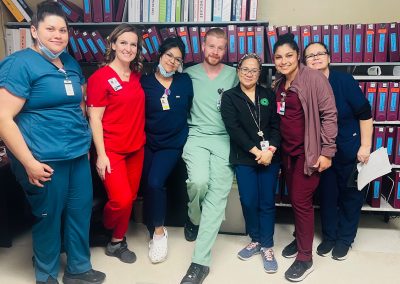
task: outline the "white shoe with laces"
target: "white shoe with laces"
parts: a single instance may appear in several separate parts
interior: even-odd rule
[[[153,238],[149,243],[149,257],[152,263],[159,263],[165,261],[167,257],[168,251],[168,242],[167,244],[168,235],[167,231],[165,227],[163,227],[164,232],[164,236],[160,239],[154,239],[154,235],[153,234]]]

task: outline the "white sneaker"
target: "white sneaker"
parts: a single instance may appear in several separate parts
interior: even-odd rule
[[[168,248],[167,240],[168,238],[168,234],[166,229],[164,226],[163,231],[164,229],[164,236],[160,239],[156,240],[155,241],[153,236],[153,238],[149,243],[149,257],[152,263],[158,263],[163,262],[167,258]]]

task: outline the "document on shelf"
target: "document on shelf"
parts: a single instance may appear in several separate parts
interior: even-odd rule
[[[367,164],[362,163],[358,163],[357,168],[359,173],[358,175],[357,184],[358,190],[362,190],[366,185],[375,179],[384,175],[391,172],[392,168],[391,164],[390,164],[388,156],[387,149],[382,147],[371,153]]]

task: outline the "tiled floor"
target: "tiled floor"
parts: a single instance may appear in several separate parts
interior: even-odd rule
[[[333,260],[329,257],[314,256],[315,271],[306,278],[302,283],[350,283],[354,284],[363,283],[379,284],[400,283],[398,279],[400,268],[400,219],[394,219],[384,224],[382,215],[363,214],[358,235],[356,241],[348,259],[341,262]],[[106,284],[178,284],[185,273],[190,263],[194,243],[185,242],[183,235],[183,228],[168,227],[169,237],[169,255],[166,262],[155,265],[151,264],[147,256],[147,237],[146,228],[140,224],[132,224],[128,236],[129,245],[136,253],[139,259],[133,264],[123,264],[116,259],[105,256],[103,248],[92,248],[92,260],[94,268],[102,271],[107,274]],[[263,272],[261,257],[257,256],[246,262],[239,260],[236,256],[237,251],[247,244],[248,238],[244,236],[239,236],[220,234],[214,247],[211,271],[203,284],[229,284],[288,283],[284,278],[284,272],[292,263],[293,259],[284,259],[280,254],[283,247],[292,240],[291,234],[293,227],[282,214],[288,214],[287,210],[279,209],[275,235],[275,249],[279,266],[278,273],[270,275]],[[0,284],[21,284],[34,283],[31,259],[31,244],[30,233],[28,232],[14,240],[14,246],[10,249],[0,248]],[[319,235],[315,236],[314,248],[319,244]],[[61,281],[62,271],[59,277]]]

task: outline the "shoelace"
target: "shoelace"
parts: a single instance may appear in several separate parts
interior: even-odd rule
[[[272,249],[267,249],[263,251],[264,256],[266,259],[266,260],[270,261],[274,260],[273,259],[274,254]]]
[[[197,278],[197,276],[200,272],[200,267],[196,266],[192,267],[191,266],[191,271],[190,269],[188,277],[191,278]]]
[[[249,243],[246,247],[247,250],[251,250],[258,246],[260,244],[257,242],[253,242]]]

